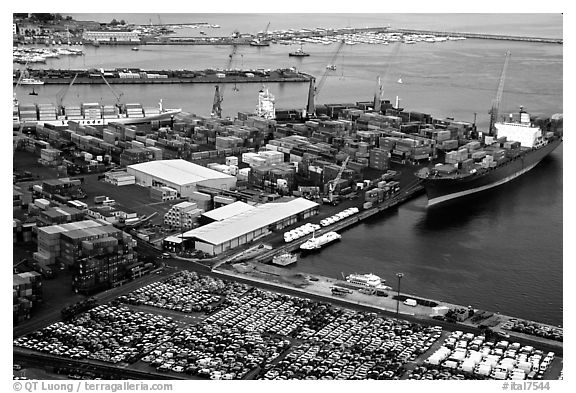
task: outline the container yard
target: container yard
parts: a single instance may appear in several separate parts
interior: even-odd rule
[[[406,59],[421,56],[464,67],[469,53],[488,53],[480,39],[530,43],[523,45],[563,44],[561,39],[379,27],[278,29],[243,35],[237,28],[228,36],[200,31],[189,36],[175,34],[177,29],[220,28],[217,24],[163,25],[140,25],[136,31],[88,21],[72,34],[81,34],[85,49],[52,48],[49,37],[45,48],[18,47],[17,42],[38,43],[36,25],[14,24],[14,62],[26,65],[12,74],[16,92],[20,86],[62,84],[53,104],[20,102],[14,94],[13,121],[13,374],[15,379],[261,380],[475,380],[524,381],[545,389],[549,380],[563,379],[563,329],[549,314],[532,314],[509,307],[500,295],[528,290],[522,280],[499,283],[509,270],[517,273],[523,254],[494,269],[479,269],[486,264],[470,255],[481,249],[480,259],[499,261],[487,239],[502,226],[466,231],[493,207],[503,223],[502,194],[516,198],[513,189],[457,208],[429,206],[485,190],[527,172],[542,161],[534,172],[562,169],[556,157],[546,157],[562,144],[563,114],[530,116],[524,109],[504,117],[499,110],[510,52],[506,56],[487,131],[482,120],[463,121],[446,116],[471,117],[469,108],[425,106],[446,115],[439,116],[402,107],[415,102],[415,89],[442,84],[447,72],[433,62],[424,81],[417,65],[394,59],[401,45]],[[368,101],[332,96],[333,103],[316,103],[327,76],[346,75],[338,54],[348,46],[368,55],[394,44],[386,73],[411,70],[391,77],[378,77],[373,100],[364,80],[353,79]],[[212,82],[214,95],[197,94],[202,114],[150,105],[148,96],[123,104],[111,84],[179,84]],[[202,70],[179,69],[180,52],[165,70],[161,62],[150,62],[155,45],[231,45],[226,67],[209,68],[220,55],[203,46]],[[118,103],[105,105],[100,97],[64,106],[64,97],[72,85],[109,85]],[[237,105],[221,83],[261,83],[263,88],[253,98],[253,111],[244,109],[230,118],[229,109]],[[238,45],[252,46],[249,53],[282,55],[285,62],[268,69],[250,59],[240,69],[231,67]],[[309,82],[305,107],[276,108],[276,100],[289,103],[294,85],[271,87],[273,96],[264,83]],[[331,45],[336,51],[328,65],[320,64],[322,77],[298,71],[322,63],[327,51],[314,51],[314,45]],[[136,67],[103,59],[128,49]],[[466,80],[455,79],[446,92],[456,98]],[[374,71],[358,66],[345,70],[350,79]],[[383,98],[385,80],[397,80],[397,89],[385,86],[393,101]],[[527,266],[522,279],[543,274]],[[27,93],[41,96],[53,89],[39,87]],[[487,73],[500,64],[487,55]],[[477,186],[466,188],[464,178],[479,179]],[[299,45],[283,52],[269,45]],[[77,56],[102,56],[101,64]],[[67,70],[58,56],[70,56]],[[458,47],[465,56],[449,57]],[[530,296],[540,297],[538,282]],[[67,27],[69,46],[80,37],[71,37]]]

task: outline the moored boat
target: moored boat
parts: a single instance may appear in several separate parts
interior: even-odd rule
[[[330,243],[341,239],[341,235],[335,232],[331,231],[324,234],[318,237],[314,236],[299,246],[302,251],[308,251],[319,250],[324,246]]]

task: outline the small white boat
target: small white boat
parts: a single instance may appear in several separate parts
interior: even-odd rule
[[[399,84],[403,84],[402,78],[399,78],[397,82]]]

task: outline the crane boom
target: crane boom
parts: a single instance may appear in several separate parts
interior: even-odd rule
[[[332,204],[334,200],[334,196],[333,193],[337,184],[338,184],[350,158],[350,156],[347,156],[343,162],[337,175],[336,178],[328,183],[328,201]]]
[[[117,94],[111,86],[106,79],[103,74],[100,74],[102,78],[105,82],[107,86],[108,86],[112,93],[115,97],[117,101],[117,104],[120,104],[121,98],[121,97],[123,94],[124,93],[120,93],[120,95]]]
[[[63,100],[66,95],[71,87],[74,83],[78,75],[76,72],[71,82],[56,94],[57,102],[58,107],[62,107]]]
[[[505,56],[505,60],[504,64],[499,81],[496,97],[492,102],[492,106],[490,112],[490,123],[488,131],[489,134],[492,135],[494,131],[494,124],[496,123],[498,116],[499,108],[501,101],[503,93],[505,78],[508,65],[511,54],[511,52],[507,51]]]
[[[317,96],[322,88],[327,78],[328,74],[330,70],[328,67],[323,74],[315,89],[315,95]],[[331,58],[329,65],[332,65],[343,47],[346,41],[342,40],[338,45],[336,49],[336,50]]]
[[[378,83],[378,88],[375,93],[374,100],[374,111],[379,112],[381,108],[381,102],[383,98],[384,92],[384,84],[386,80],[393,61],[397,57],[400,47],[400,42],[398,42],[395,47],[391,55],[389,60],[384,74],[381,80],[379,75],[377,79]]]
[[[225,84],[220,89],[220,85],[216,85],[215,93],[212,107],[211,116],[214,117],[221,118],[222,111],[221,104],[223,100],[223,95]],[[232,65],[234,56],[236,54],[238,47],[234,42],[231,53],[228,56],[228,60],[226,64],[225,71],[230,70]]]
[[[310,80],[310,84],[306,109],[308,116],[315,115],[315,97],[318,96],[326,80],[330,68],[326,68],[320,80],[317,85],[315,84],[316,80],[313,76]],[[334,54],[331,59],[332,64],[336,58],[345,44],[345,40],[342,40],[339,44]]]

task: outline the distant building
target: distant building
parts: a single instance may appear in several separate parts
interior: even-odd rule
[[[133,219],[137,218],[137,212],[127,208],[120,209],[114,206],[97,206],[86,209],[86,213],[89,217],[106,221],[110,223],[114,223],[122,219]]]
[[[132,31],[111,31],[103,30],[101,31],[84,31],[82,38],[85,40],[95,42],[140,42],[139,33]]]
[[[23,23],[18,26],[17,27],[17,32],[19,35],[30,36],[37,36],[42,34],[42,28],[38,25],[27,23]]]
[[[219,172],[181,159],[175,159],[173,160],[166,160],[152,161],[127,166],[127,172],[135,176],[136,184],[147,187],[157,187],[166,186],[176,190],[180,197],[187,198],[197,191],[197,185],[204,186],[222,190],[230,190],[235,188],[236,184],[236,177]]]

